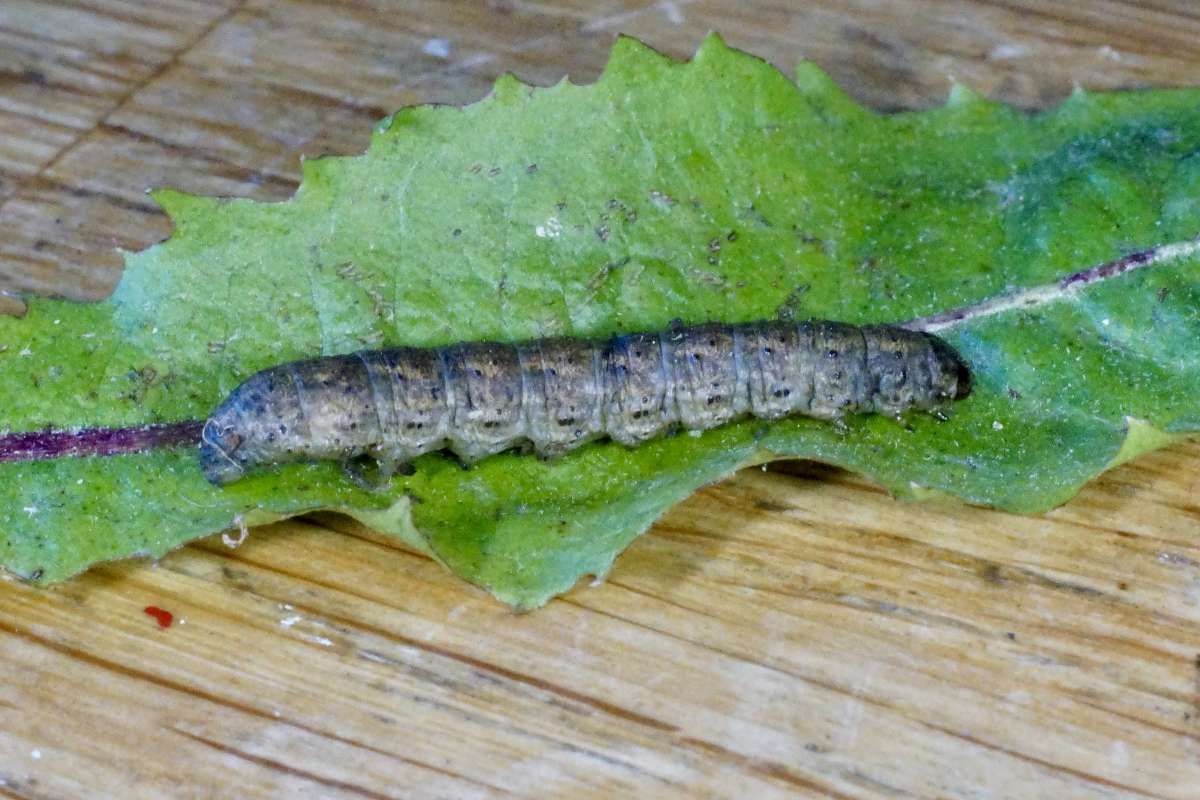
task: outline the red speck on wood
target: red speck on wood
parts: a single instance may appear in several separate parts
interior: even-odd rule
[[[144,608],[144,613],[155,618],[161,628],[166,629],[173,623],[173,616],[171,612],[165,610],[155,606],[148,606]]]

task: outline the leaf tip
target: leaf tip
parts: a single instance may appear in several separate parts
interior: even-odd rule
[[[385,533],[395,537],[411,548],[441,563],[441,560],[414,523],[412,515],[412,499],[403,494],[392,505],[382,508],[369,508],[353,506],[341,506],[333,508],[333,511],[347,515],[371,529]]]
[[[1062,114],[1069,118],[1073,115],[1086,116],[1096,109],[1105,94],[1090,91],[1081,86],[1076,84],[1068,95],[1056,106],[1046,110],[1046,115]]]
[[[302,190],[311,191],[316,184],[322,181],[323,177],[323,173],[327,167],[330,157],[321,157],[309,158],[302,155],[300,159],[301,185]]]
[[[949,107],[963,107],[981,104],[985,104],[989,101],[983,96],[967,85],[956,80],[952,84],[948,96],[946,105]]]
[[[701,58],[726,53],[732,50],[718,31],[709,31],[702,40],[696,52],[696,57]]]
[[[514,102],[522,97],[534,87],[525,85],[513,72],[505,72],[496,79],[488,98],[494,102],[505,104]]]
[[[651,48],[639,39],[631,35],[623,33],[618,33],[615,38],[610,53],[610,58],[618,58],[625,57],[626,54],[637,54],[649,51],[653,52]]]
[[[373,135],[376,136],[382,135],[388,132],[396,118],[396,113],[392,113],[377,121],[372,130]]]
[[[167,215],[178,228],[190,217],[210,210],[219,203],[219,198],[196,195],[173,188],[166,187],[149,190],[147,194]]]
[[[1145,453],[1181,442],[1189,438],[1187,434],[1165,431],[1154,426],[1151,422],[1132,416],[1125,416],[1126,434],[1119,449],[1105,469],[1110,469],[1125,463]]]
[[[648,67],[671,65],[672,60],[635,37],[625,34],[619,34],[614,41],[608,60],[603,72],[602,79],[617,75],[643,71]]]
[[[23,318],[28,310],[26,302],[21,298],[10,292],[4,291],[0,291],[0,316],[9,316],[17,318]]]
[[[795,85],[810,103],[814,102],[826,108],[835,108],[846,116],[867,115],[873,113],[857,103],[834,79],[830,74],[813,61],[805,59],[800,61],[796,66],[793,78]]]

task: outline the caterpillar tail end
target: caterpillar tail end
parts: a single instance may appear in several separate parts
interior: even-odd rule
[[[971,394],[973,387],[973,375],[966,363],[958,353],[947,347],[951,354],[945,361],[947,372],[953,376],[954,386],[950,398],[956,401],[966,398]]]
[[[970,395],[973,387],[973,377],[970,368],[959,353],[939,337],[927,334],[933,351],[936,364],[934,382],[935,395],[938,399],[961,400]]]
[[[959,400],[964,399],[972,393],[973,383],[972,373],[965,363],[960,360],[958,364],[956,390],[953,400]]]

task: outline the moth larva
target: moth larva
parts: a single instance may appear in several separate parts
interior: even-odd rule
[[[748,415],[768,420],[792,414],[832,420],[853,413],[897,414],[908,409],[929,409],[970,392],[970,373],[954,350],[933,335],[886,325],[857,326],[832,321],[762,322],[676,327],[662,333],[633,333],[602,341],[553,337],[514,344],[471,342],[440,348],[395,348],[285,363],[259,372],[237,387],[204,424],[200,458],[207,479],[219,485],[238,479],[249,469],[293,461],[373,457],[385,475],[420,454],[447,447],[468,463],[527,442],[542,456],[557,456],[604,435],[631,447],[676,427],[702,431]]]

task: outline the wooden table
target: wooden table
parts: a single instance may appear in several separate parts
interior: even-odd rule
[[[1200,449],[1190,444],[1143,458],[1098,480],[1067,506],[1043,516],[1020,517],[954,505],[905,505],[854,476],[809,464],[744,473],[683,503],[629,550],[603,586],[582,586],[539,612],[519,616],[424,559],[337,517],[306,519],[256,530],[237,550],[210,539],[154,563],[116,563],[49,590],[0,583],[0,796],[36,798],[642,796],[1053,798],[1200,796]],[[405,103],[474,101],[507,69],[534,83],[595,78],[618,31],[685,58],[710,28],[787,70],[801,56],[816,60],[862,102],[883,110],[940,104],[953,79],[1025,108],[1053,105],[1078,85],[1096,89],[1200,83],[1200,14],[1189,0],[844,1],[587,0],[466,2],[251,0],[2,0],[0,13],[0,287],[96,299],[110,291],[121,269],[117,248],[138,249],[168,235],[168,224],[143,191],[165,183],[201,193],[284,199],[296,188],[299,156],[360,152],[375,120]],[[171,610],[177,622],[165,631],[141,610],[151,604]]]

